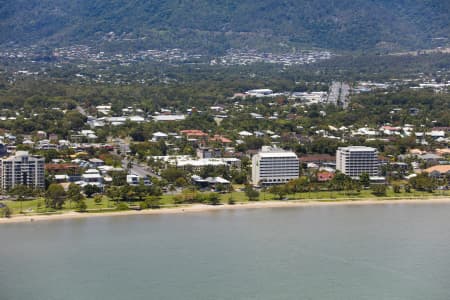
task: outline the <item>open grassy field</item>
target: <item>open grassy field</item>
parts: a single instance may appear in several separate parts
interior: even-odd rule
[[[282,198],[288,200],[332,200],[347,199],[352,198],[359,199],[378,198],[372,192],[371,190],[361,190],[360,192],[352,191],[353,192],[337,191],[319,191],[305,192],[287,195]],[[395,193],[392,189],[388,189],[386,195],[381,198],[387,197],[392,198],[417,198],[424,197],[422,198],[441,196],[450,196],[450,191],[435,191],[432,193],[412,190],[409,194],[403,191],[399,193]],[[233,192],[231,193],[221,195],[221,201],[225,203],[231,197],[237,202],[249,202],[244,192]],[[267,192],[260,191],[259,201],[280,200],[277,195]]]
[[[301,200],[310,201],[314,200],[331,201],[347,200],[351,199],[360,200],[378,198],[369,190],[361,190],[360,192],[330,191],[317,191],[292,194],[283,196],[283,200]],[[45,207],[45,199],[41,198],[21,201],[4,200],[0,202],[6,204],[12,210],[12,214],[15,215],[22,213],[31,215],[34,214],[60,213],[77,210],[76,204],[66,201],[62,210],[56,210]],[[450,191],[434,191],[433,193],[418,191],[395,193],[391,188],[387,190],[386,196],[380,197],[380,199],[393,198],[423,198],[423,199],[440,196],[450,196]],[[117,203],[103,195],[101,202],[96,203],[93,198],[89,198],[85,199],[88,211],[93,212],[108,211],[115,210]],[[231,197],[236,203],[245,203],[249,201],[244,192],[240,191],[235,191],[231,193],[220,194],[220,202],[227,203]],[[174,207],[174,195],[163,195],[160,199],[160,203],[161,207]],[[267,201],[280,200],[277,195],[267,192],[261,191],[259,195],[259,201]],[[128,202],[128,205],[135,206],[139,205],[139,201]]]

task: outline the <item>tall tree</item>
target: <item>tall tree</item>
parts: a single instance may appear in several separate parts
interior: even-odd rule
[[[55,184],[51,184],[47,190],[45,200],[46,198],[46,206],[49,207],[56,209],[61,209],[64,204],[66,196],[66,194],[62,186],[59,184],[53,183]]]
[[[244,190],[244,191],[246,195],[249,199],[251,201],[257,201],[259,198],[260,193],[256,190],[254,189],[249,185],[247,185]]]
[[[101,190],[98,186],[94,185],[93,185],[87,184],[89,185],[84,186],[83,190],[86,195],[88,198],[92,196],[93,194],[101,192]]]
[[[71,208],[71,203],[72,201],[76,203],[78,205],[80,201],[84,199],[84,196],[83,196],[81,187],[79,185],[72,183],[68,186],[67,197],[69,201],[69,208]]]
[[[370,184],[370,178],[368,173],[365,172],[360,175],[360,182],[363,187],[368,187]]]

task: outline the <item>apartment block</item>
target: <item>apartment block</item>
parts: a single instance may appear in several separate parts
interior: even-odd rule
[[[45,177],[44,172],[45,160],[41,157],[31,155],[26,151],[17,151],[15,155],[7,158],[0,159],[0,186],[1,190],[6,191],[11,189],[18,185],[24,185],[35,188],[45,188]]]
[[[336,153],[336,169],[344,174],[356,179],[362,174],[366,173],[370,176],[378,176],[380,171],[380,163],[378,157],[378,153],[377,149],[369,147],[359,146],[350,146],[348,147],[339,147]]]

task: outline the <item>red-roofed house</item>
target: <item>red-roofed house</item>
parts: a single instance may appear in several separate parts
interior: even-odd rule
[[[436,165],[423,170],[426,172],[432,177],[439,178],[443,178],[447,175],[450,175],[450,165]]]
[[[214,135],[214,137],[210,138],[210,142],[211,141],[219,142],[225,144],[232,143],[232,140],[228,139],[229,138],[224,137],[221,135]]]
[[[182,130],[179,132],[183,135],[187,136],[188,138],[192,138],[207,137],[208,135],[208,134],[200,130]]]
[[[317,180],[320,182],[326,182],[332,180],[334,178],[335,174],[331,172],[326,171],[322,171],[322,172],[317,173]]]
[[[53,174],[75,174],[80,172],[80,168],[78,165],[74,164],[70,164],[64,163],[66,164],[45,164],[45,169],[48,173]]]

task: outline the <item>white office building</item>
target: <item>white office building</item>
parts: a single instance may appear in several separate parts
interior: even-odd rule
[[[269,147],[263,147],[263,149],[257,154],[252,157],[252,183],[255,185],[269,185],[282,184],[299,177],[299,163],[297,155],[293,152],[287,151],[280,149]]]
[[[6,158],[0,159],[0,186],[1,190],[6,191],[11,189],[18,185],[24,185],[35,188],[45,188],[45,179],[44,170],[45,162],[44,158],[30,155],[27,151],[17,151],[16,155]]]
[[[380,169],[380,163],[378,157],[378,153],[377,149],[369,147],[359,146],[350,146],[348,147],[339,147],[336,153],[336,169],[346,175],[350,176],[355,179],[359,178],[360,174],[366,173],[370,176],[378,176]]]

